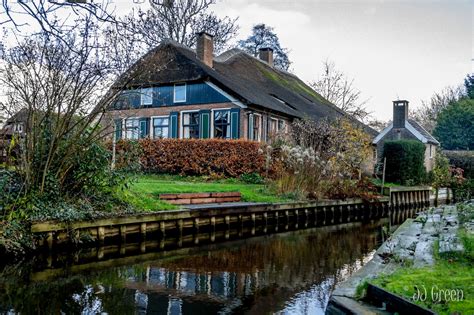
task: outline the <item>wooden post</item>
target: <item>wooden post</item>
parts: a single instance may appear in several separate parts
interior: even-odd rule
[[[382,180],[381,191],[382,196],[384,192],[385,177],[386,167],[386,157],[384,157],[383,168]]]
[[[146,240],[147,224],[145,223],[141,223],[140,226],[140,232],[141,238],[144,242]]]
[[[180,235],[182,236],[183,230],[183,219],[179,219],[178,221],[177,219],[177,226],[179,234]]]
[[[160,230],[162,237],[163,238],[164,238],[166,234],[166,230],[165,223],[164,221],[160,221],[159,226],[160,226]]]
[[[122,226],[119,226],[120,237],[121,237],[122,242],[126,242],[126,229],[127,229],[125,225],[120,225]]]
[[[48,232],[47,235],[47,240],[46,240],[48,247],[49,250],[52,250],[53,246],[54,239],[53,234],[53,232]]]
[[[211,228],[214,232],[215,230],[216,224],[216,220],[215,216],[212,216],[210,220]]]
[[[103,244],[105,240],[105,228],[103,227],[98,227],[97,230],[97,239],[98,239],[100,244]]]
[[[194,221],[193,226],[194,224],[194,230],[197,235],[199,232],[199,218],[195,218]]]

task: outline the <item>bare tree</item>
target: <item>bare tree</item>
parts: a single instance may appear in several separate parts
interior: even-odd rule
[[[361,100],[361,91],[354,87],[354,80],[349,78],[342,72],[338,70],[333,62],[326,60],[323,64],[323,73],[318,80],[310,84],[312,88],[322,96],[341,109],[350,115],[363,122],[368,117],[369,113],[366,107],[368,100]]]
[[[102,114],[114,103],[117,92],[108,89],[115,74],[115,69],[111,67],[103,47],[98,45],[95,37],[97,28],[95,17],[90,14],[78,20],[75,31],[63,33],[61,41],[51,36],[48,31],[41,31],[25,39],[21,39],[15,46],[5,51],[4,59],[0,67],[0,82],[6,92],[7,100],[0,104],[0,108],[10,113],[15,113],[21,110],[25,113],[24,126],[25,134],[17,140],[20,145],[20,155],[14,165],[24,181],[24,193],[35,191],[42,193],[52,190],[52,185],[61,191],[75,191],[74,188],[81,185],[81,177],[74,166],[84,155],[89,153],[92,145],[104,136],[103,127],[100,123]],[[52,28],[61,31],[61,25],[51,24]]]
[[[376,118],[371,118],[373,119],[369,119],[366,121],[367,125],[379,132],[380,132],[386,128],[391,122],[392,121],[386,121],[380,120]]]
[[[411,116],[421,124],[427,131],[432,132],[436,125],[437,118],[439,113],[444,109],[451,103],[457,101],[464,96],[465,91],[462,85],[457,87],[447,87],[440,91],[436,93],[427,101],[422,101],[422,106],[412,111],[411,112]]]
[[[55,37],[59,40],[62,40],[63,35],[76,27],[75,22],[77,18],[86,18],[90,20],[92,17],[98,22],[108,23],[115,22],[115,18],[113,10],[110,5],[110,1],[106,0],[101,1],[73,0],[56,1],[46,0],[24,0],[20,1],[2,0],[2,4],[3,12],[0,12],[0,25],[7,26],[11,26],[19,33],[29,30],[27,34],[31,34],[31,30]]]
[[[150,0],[151,9],[144,11],[133,12],[123,18],[117,23],[109,26],[105,32],[106,42],[113,43],[109,48],[121,51],[128,56],[123,66],[124,69],[147,51],[159,45],[163,39],[170,39],[189,47],[195,47],[197,38],[197,32],[206,31],[214,36],[214,47],[216,52],[220,52],[226,48],[229,40],[236,36],[238,29],[236,22],[237,18],[233,19],[229,17],[219,18],[209,8],[217,1],[213,0],[168,0],[159,2]]]

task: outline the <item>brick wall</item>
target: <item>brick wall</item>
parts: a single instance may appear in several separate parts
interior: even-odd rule
[[[104,124],[108,126],[106,132],[111,138],[113,134],[113,123],[114,119],[124,119],[134,117],[144,117],[165,116],[169,116],[171,112],[177,112],[199,110],[205,110],[239,108],[238,106],[230,102],[226,103],[219,103],[207,104],[191,105],[169,106],[146,108],[123,110],[115,110],[107,112],[102,119]],[[288,127],[291,121],[286,117],[265,112],[242,108],[240,112],[240,139],[248,139],[248,113],[257,113],[263,116],[272,117],[283,120]],[[178,125],[181,126],[181,115],[178,116]],[[178,133],[180,133],[180,128],[178,128]]]

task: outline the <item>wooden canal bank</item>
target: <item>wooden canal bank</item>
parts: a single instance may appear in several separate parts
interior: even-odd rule
[[[356,222],[389,217],[392,222],[399,222],[414,215],[416,211],[429,206],[429,193],[419,190],[389,191],[389,196],[369,202],[360,199],[319,201],[315,202],[298,202],[277,204],[255,203],[218,204],[197,206],[192,208],[172,211],[162,211],[153,213],[69,223],[55,222],[39,222],[32,225],[31,229],[37,238],[39,247],[52,249],[69,243],[85,239],[89,242],[80,242],[91,246],[115,243],[127,243],[127,240],[149,240],[164,239],[168,236],[184,237],[202,232],[224,231],[246,227],[255,233],[255,228],[263,229],[266,234],[268,228],[272,228],[271,232],[276,232],[280,229],[287,229],[290,224],[294,229]]]

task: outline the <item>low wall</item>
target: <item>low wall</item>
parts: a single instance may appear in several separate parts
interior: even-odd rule
[[[67,242],[74,238],[78,239],[82,236],[87,235],[101,245],[108,239],[118,238],[121,242],[125,242],[127,237],[134,235],[146,240],[149,233],[159,233],[163,239],[167,234],[181,235],[198,233],[201,228],[213,231],[217,229],[228,229],[232,226],[248,226],[252,228],[259,226],[265,228],[271,225],[275,226],[293,224],[298,228],[300,223],[302,227],[312,226],[316,224],[329,225],[387,217],[389,213],[389,200],[385,196],[372,202],[366,202],[360,199],[354,199],[342,201],[299,202],[275,204],[231,204],[207,206],[186,210],[164,211],[152,213],[79,222],[69,224],[60,222],[39,222],[32,225],[31,230],[37,237],[39,246],[46,246],[51,249],[56,246]]]

